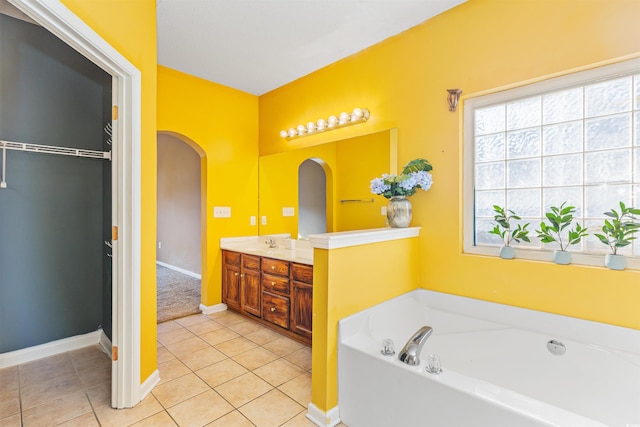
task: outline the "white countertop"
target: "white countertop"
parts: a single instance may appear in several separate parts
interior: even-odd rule
[[[253,236],[229,238],[221,238],[220,243],[221,249],[229,250],[254,255],[305,264],[309,265],[313,265],[313,249],[309,240],[294,240],[289,238],[287,233],[278,235],[264,236]],[[274,239],[276,247],[272,248],[265,242],[270,238]]]

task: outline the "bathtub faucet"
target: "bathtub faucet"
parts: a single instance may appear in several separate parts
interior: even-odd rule
[[[406,344],[399,355],[399,360],[409,365],[414,366],[420,364],[419,355],[425,343],[434,330],[429,326],[422,326]]]

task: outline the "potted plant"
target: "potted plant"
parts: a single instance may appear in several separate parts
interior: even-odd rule
[[[565,206],[567,202],[563,202],[559,207],[551,206],[550,209],[545,215],[550,224],[542,221],[540,225],[540,230],[536,230],[542,243],[548,243],[557,242],[560,248],[559,250],[554,250],[553,259],[557,264],[565,265],[571,263],[571,253],[566,250],[568,246],[576,244],[580,242],[582,238],[588,235],[587,229],[577,223],[574,229],[568,230],[567,240],[563,241],[564,231],[573,222],[575,210],[575,206]]]
[[[604,244],[608,245],[612,251],[605,256],[605,264],[609,269],[616,270],[623,270],[626,266],[626,258],[622,255],[617,255],[617,249],[630,245],[632,240],[637,239],[634,235],[640,228],[640,223],[636,222],[637,218],[636,215],[640,215],[640,209],[625,206],[624,202],[619,202],[620,212],[613,209],[609,212],[603,214],[611,218],[605,220],[601,228],[602,234],[595,233],[595,236]]]
[[[527,230],[529,223],[523,224],[518,224],[516,228],[512,230],[511,220],[521,220],[521,218],[515,214],[515,212],[511,210],[507,210],[497,205],[492,205],[495,212],[494,219],[497,223],[493,229],[488,233],[500,236],[503,242],[503,245],[500,250],[500,257],[504,259],[513,259],[515,255],[515,249],[509,245],[514,241],[519,242],[522,240],[526,242],[531,242],[528,236],[529,230]]]
[[[406,198],[415,194],[417,189],[421,189],[425,191],[429,190],[432,184],[432,177],[430,171],[433,169],[431,164],[425,159],[419,158],[411,161],[405,165],[400,175],[390,174],[383,174],[382,177],[373,179],[370,184],[371,193],[381,195],[390,200],[387,209],[387,217],[390,226],[396,228],[409,226],[412,216],[412,207],[410,201]]]

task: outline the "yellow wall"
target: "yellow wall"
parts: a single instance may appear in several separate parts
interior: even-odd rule
[[[203,192],[202,205],[203,225],[202,303],[207,306],[221,303],[221,268],[220,237],[227,237],[258,234],[258,226],[250,226],[250,216],[258,216],[258,97],[254,96],[158,65],[157,119],[159,132],[168,132],[192,144],[204,155],[202,162],[203,182]],[[213,218],[213,206],[224,206],[231,207],[232,218]]]
[[[425,288],[640,329],[640,311],[636,308],[640,297],[640,271],[614,272],[599,267],[559,266],[552,263],[519,260],[505,261],[496,258],[462,254],[462,210],[471,206],[462,204],[461,179],[461,111],[448,112],[446,88],[461,88],[466,96],[625,56],[640,54],[640,28],[637,24],[640,2],[631,0],[592,0],[584,1],[554,0],[518,1],[496,0],[471,0],[408,31],[260,97],[260,153],[270,153],[295,149],[300,144],[319,144],[328,138],[349,137],[360,132],[398,127],[398,165],[417,157],[425,157],[434,165],[432,190],[413,195],[413,226],[421,226],[419,284]],[[372,117],[367,123],[289,142],[280,138],[278,132],[295,124],[355,107],[369,107]]]
[[[141,124],[141,247],[141,369],[140,373],[142,382],[156,370],[157,363],[156,350],[156,275],[155,271],[156,209],[156,20],[156,5],[154,0],[119,1],[107,0],[62,0],[63,4],[68,8],[141,71],[142,79],[141,107],[142,111]]]

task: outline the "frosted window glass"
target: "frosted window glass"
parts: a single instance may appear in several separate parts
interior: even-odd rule
[[[503,162],[499,162],[495,163],[476,164],[476,189],[480,190],[487,189],[500,189],[505,187],[505,166]]]
[[[547,94],[543,96],[543,124],[552,124],[580,119],[583,118],[583,88],[576,88]]]
[[[635,115],[635,122],[634,126],[635,132],[635,144],[636,146],[640,146],[640,112],[636,112]]]
[[[489,231],[493,229],[495,225],[493,219],[482,218],[478,218],[475,223],[476,231],[476,244],[492,244],[497,245],[502,244],[502,239],[498,236],[489,233]]]
[[[501,103],[501,105],[478,109],[475,110],[475,135],[481,135],[499,132],[505,130],[505,105]]]
[[[632,80],[631,76],[606,81],[591,85],[585,86],[585,117],[592,117],[629,111],[631,110],[632,90]]]
[[[535,97],[517,101],[512,103],[507,104],[507,130],[511,130],[527,128],[541,125],[541,97]]]
[[[621,114],[623,115],[609,116],[609,117],[585,120],[585,149],[590,150],[597,150],[601,149],[625,147],[631,145],[631,114]]]
[[[543,186],[562,186],[581,185],[583,177],[582,175],[583,167],[582,154],[565,155],[548,157],[543,158]]]
[[[638,75],[633,76],[634,80],[634,84],[635,88],[634,93],[635,105],[634,109],[638,110],[639,108],[640,110],[640,74],[636,74]]]
[[[507,207],[517,213],[521,217],[541,217],[541,189],[539,188],[531,189],[509,190],[507,192]]]
[[[541,151],[541,147],[540,128],[529,129],[509,132],[507,134],[507,157],[511,159],[516,158],[539,156]]]
[[[507,167],[507,184],[509,188],[538,187],[540,186],[540,159],[529,159],[527,160],[516,160],[508,162]]]
[[[477,162],[504,160],[505,156],[505,136],[503,132],[498,134],[493,134],[482,136],[476,138],[476,148],[475,153]]]
[[[640,185],[640,148],[633,149],[634,153],[634,176],[633,181],[639,185]],[[635,205],[639,206],[640,208],[640,198],[635,198]]]
[[[495,191],[488,190],[486,191],[476,191],[475,207],[475,211],[476,217],[493,217],[495,213],[493,209],[493,205],[505,206],[505,194],[503,190]]]
[[[543,129],[543,153],[546,155],[579,152],[583,151],[583,131],[582,120],[575,122],[570,122],[556,125],[546,126]]]
[[[605,218],[604,212],[607,212],[613,209],[619,210],[619,202],[622,201],[629,206],[631,205],[630,201],[631,193],[631,185],[602,185],[600,186],[589,186],[585,187],[585,205],[586,209],[585,214],[587,218]]]
[[[631,182],[631,149],[626,150],[617,150],[593,152],[585,154],[585,183],[590,184]]]
[[[563,187],[543,188],[543,200],[542,207],[544,212],[549,211],[551,206],[555,206],[559,207],[562,203],[567,202],[567,205],[576,207],[576,212],[573,216],[577,218],[582,217],[583,213],[583,193],[581,185],[580,187]]]

